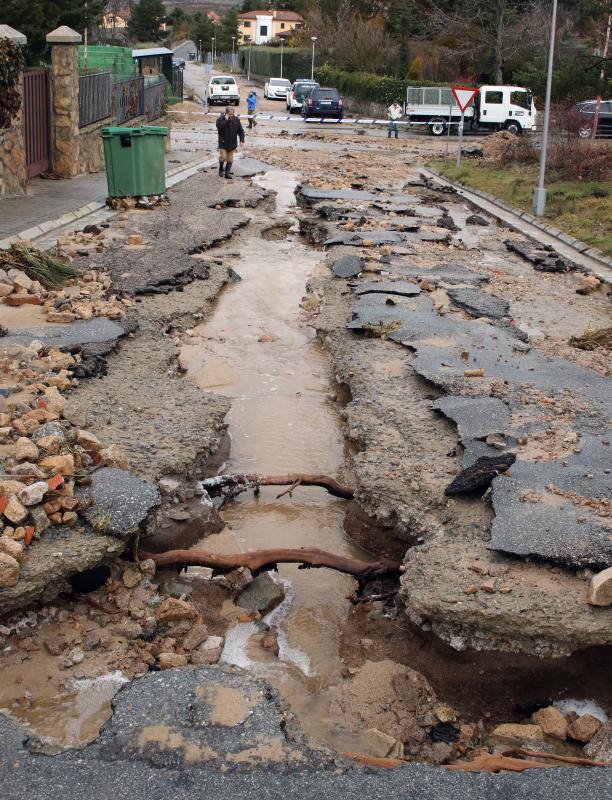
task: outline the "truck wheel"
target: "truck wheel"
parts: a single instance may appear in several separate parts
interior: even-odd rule
[[[430,134],[433,136],[441,136],[444,134],[446,126],[442,120],[437,120],[430,122],[429,127]]]
[[[504,128],[511,133],[518,135],[522,134],[522,129],[521,125],[517,122],[513,120],[508,120],[505,124]]]

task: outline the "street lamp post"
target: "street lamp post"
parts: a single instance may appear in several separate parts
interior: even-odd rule
[[[545,177],[549,126],[554,51],[557,11],[557,0],[553,0],[547,74],[544,116],[543,122],[538,183],[534,191],[533,200],[533,211],[536,216],[544,216],[546,208],[546,190],[544,186]]]
[[[247,79],[249,82],[250,80],[251,68],[251,54],[252,40],[250,37],[249,39],[248,58]]]
[[[215,47],[215,36],[211,37],[211,61],[212,65],[214,65]]]
[[[311,37],[312,45],[312,51],[311,72],[311,80],[314,80],[314,71],[315,49],[315,44],[317,40],[317,37],[313,36]]]
[[[235,66],[234,64],[235,40],[236,36],[232,36],[232,55],[231,64],[231,68],[233,71]]]
[[[202,64],[203,59],[202,58],[202,43],[200,38],[198,41],[198,59]]]
[[[280,73],[279,77],[282,78],[283,76],[283,53],[284,41],[281,37],[280,44]]]

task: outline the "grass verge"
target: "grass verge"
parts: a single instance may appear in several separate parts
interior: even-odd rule
[[[612,181],[600,182],[556,180],[552,175],[546,182],[548,193],[546,218],[550,223],[564,232],[600,250],[608,256],[612,256],[612,216],[610,212],[612,193]],[[475,161],[466,161],[458,168],[451,161],[435,160],[428,165],[452,181],[493,194],[509,204],[528,212],[532,212],[532,196],[537,177],[537,166],[521,164],[503,166]]]

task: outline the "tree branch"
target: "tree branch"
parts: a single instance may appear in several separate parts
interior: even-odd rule
[[[244,486],[248,488],[256,488],[260,486],[291,486],[298,483],[305,486],[317,486],[325,489],[334,496],[350,500],[354,498],[354,490],[339,483],[331,476],[295,473],[286,475],[274,476],[263,476],[252,474],[243,474],[221,475],[201,481],[202,485],[211,495],[218,494],[222,488],[230,486]]]
[[[198,550],[172,550],[161,553],[140,552],[140,560],[153,559],[158,567],[181,566],[198,566],[211,568],[217,573],[226,573],[242,567],[247,567],[253,574],[274,568],[278,563],[298,563],[303,569],[324,567],[354,576],[362,583],[394,575],[399,576],[404,569],[402,562],[384,559],[371,563],[362,560],[341,556],[314,548],[305,548],[287,549],[280,548],[225,555],[221,555]]]

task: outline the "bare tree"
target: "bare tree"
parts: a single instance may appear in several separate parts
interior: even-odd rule
[[[429,30],[458,55],[464,56],[470,54],[477,61],[478,57],[487,56],[491,59],[494,79],[497,84],[503,83],[503,72],[505,63],[515,57],[525,46],[531,33],[529,29],[529,20],[536,4],[534,0],[462,0],[449,10],[433,1],[427,19]]]
[[[385,27],[385,20],[380,14],[368,15],[356,11],[354,0],[342,0],[322,8],[320,4],[315,5],[308,15],[304,41],[308,42],[311,35],[318,36],[317,48],[326,59],[351,71],[381,72],[393,68],[397,57],[397,46]]]

